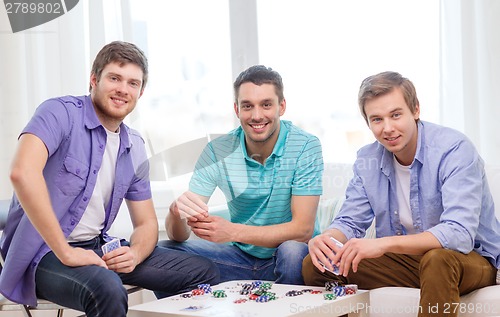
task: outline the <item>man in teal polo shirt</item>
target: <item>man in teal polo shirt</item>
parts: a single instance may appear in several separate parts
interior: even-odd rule
[[[235,101],[234,110],[242,125],[228,134],[209,143],[198,160],[188,191],[171,204],[165,225],[170,241],[161,241],[158,245],[204,256],[211,259],[220,269],[222,281],[252,279],[269,280],[285,284],[303,284],[301,272],[302,261],[308,252],[306,241],[319,232],[315,222],[316,210],[322,190],[322,179],[323,165],[321,145],[318,138],[300,129],[288,121],[280,121],[280,117],[285,113],[286,107],[281,76],[275,71],[261,65],[251,67],[240,74],[234,84]],[[208,213],[207,202],[217,186],[221,189],[227,200],[231,221]],[[202,239],[186,241],[192,232]]]

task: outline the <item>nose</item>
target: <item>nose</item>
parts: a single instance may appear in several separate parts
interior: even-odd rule
[[[391,120],[384,120],[383,127],[383,131],[386,132],[392,132],[394,130]]]
[[[252,120],[255,121],[259,121],[263,119],[263,111],[260,106],[259,108],[258,106],[252,109]]]
[[[116,91],[120,94],[127,94],[128,92],[127,88],[128,86],[127,82],[125,81],[120,81],[116,86]]]

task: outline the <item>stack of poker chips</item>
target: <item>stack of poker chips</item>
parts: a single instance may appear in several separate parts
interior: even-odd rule
[[[334,288],[338,286],[339,286],[338,282],[332,281],[329,281],[325,282],[325,290],[328,291],[333,291]]]
[[[200,289],[204,291],[204,293],[210,293],[212,292],[211,285],[209,284],[199,284],[198,287],[198,289]]]
[[[355,284],[347,284],[346,286],[345,284],[346,294],[347,295],[356,294],[358,290],[358,286]]]
[[[223,298],[227,297],[225,290],[215,290],[212,292],[212,296],[216,298]]]
[[[333,293],[327,293],[323,295],[323,298],[326,300],[335,300],[337,296]]]
[[[336,295],[336,297],[340,297],[346,295],[346,288],[343,286],[338,286],[334,287],[334,288],[332,292]]]

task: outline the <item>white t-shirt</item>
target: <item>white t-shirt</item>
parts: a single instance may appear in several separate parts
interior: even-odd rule
[[[86,241],[92,239],[100,234],[104,226],[105,218],[105,211],[110,201],[115,177],[115,171],[117,158],[120,142],[119,132],[111,132],[106,129],[107,135],[107,140],[103,158],[102,164],[97,176],[96,185],[86,210],[83,215],[80,221],[67,239],[69,242]]]
[[[412,214],[410,206],[410,167],[400,164],[397,160],[395,156],[393,156],[394,160],[394,166],[396,174],[396,191],[398,202],[399,215],[401,223],[406,229],[407,234],[411,234],[416,233],[413,223]]]

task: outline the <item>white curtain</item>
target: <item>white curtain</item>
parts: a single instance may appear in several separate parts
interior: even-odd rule
[[[485,161],[489,164],[498,165],[498,160],[500,156],[500,125],[498,121],[500,115],[500,0],[441,0],[441,119],[443,124],[457,129],[465,133],[474,143]]]
[[[80,1],[76,7],[59,18],[32,29],[13,34],[5,11],[1,12],[6,16],[0,17],[0,73],[2,77],[0,84],[0,199],[9,199],[13,193],[8,174],[9,169],[17,143],[17,137],[32,115],[36,107],[46,99],[64,95],[87,95],[91,64],[96,54],[104,44],[114,40],[131,40],[131,26],[128,1],[107,0],[105,1]]]

